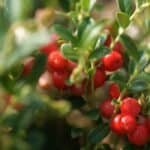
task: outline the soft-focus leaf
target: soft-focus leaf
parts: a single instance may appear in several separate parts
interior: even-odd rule
[[[109,131],[109,126],[106,124],[102,124],[97,127],[93,129],[89,132],[88,138],[89,142],[93,143],[93,144],[101,141],[108,135]]]
[[[126,13],[120,12],[117,14],[117,19],[120,26],[124,28],[128,27],[128,26],[130,22],[129,17]]]
[[[32,33],[28,36],[18,45],[16,49],[13,50],[10,54],[11,55],[5,55],[5,52],[2,57],[1,55],[0,66],[0,74],[8,70],[12,67],[16,65],[17,63],[22,61],[22,59],[30,55],[41,47],[41,46],[49,41],[49,36],[48,32],[44,30],[45,31],[41,31],[33,33]],[[9,62],[7,61],[9,58]],[[5,64],[5,68],[4,66]]]
[[[96,0],[81,0],[81,6],[83,10],[87,13],[91,10],[96,2]]]

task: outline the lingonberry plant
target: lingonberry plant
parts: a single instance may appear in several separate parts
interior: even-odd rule
[[[73,0],[55,1],[45,0],[45,2],[32,0],[2,0],[0,4],[1,21],[0,22],[0,105],[0,141],[2,150],[7,150],[11,149],[20,150],[28,150],[33,149],[40,150],[44,149],[63,150],[105,150],[109,149],[116,150],[135,150],[139,149],[150,150],[150,46],[149,42],[150,38],[150,0],[116,0],[116,11],[113,19],[109,19],[104,16],[99,18],[102,6],[107,7],[103,2],[92,0]]]

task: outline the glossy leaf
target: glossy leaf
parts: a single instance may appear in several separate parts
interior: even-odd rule
[[[121,11],[128,14],[129,15],[131,15],[132,11],[132,1],[130,0],[118,0],[118,4]]]
[[[67,27],[65,28],[64,26],[60,25],[59,26],[58,24],[54,26],[54,28],[57,34],[58,34],[62,37],[61,38],[67,41],[71,41],[72,43],[76,43],[76,39],[72,34],[70,30],[69,31]]]
[[[80,42],[80,46],[83,50],[87,50],[93,48],[96,43],[97,40],[100,32],[104,24],[104,22],[96,23],[92,22],[94,23],[89,24],[85,29],[85,30],[82,35]]]
[[[106,55],[109,51],[109,49],[105,47],[102,46],[98,48],[92,52],[89,58],[90,59],[95,59],[96,60],[101,58]]]
[[[74,50],[73,49],[71,44],[68,44],[66,43],[62,45],[61,48],[62,54],[67,58],[71,60],[76,61],[78,60],[78,55],[76,51]]]
[[[137,47],[133,40],[127,35],[123,34],[121,37],[121,39],[126,49],[126,51],[130,57],[132,57],[134,60],[139,61],[140,55],[138,51]]]
[[[134,92],[140,92],[145,91],[148,87],[147,81],[145,81],[141,79],[142,80],[138,79],[140,80],[135,80],[131,82],[129,89]]]
[[[89,132],[88,138],[89,142],[93,143],[93,144],[101,141],[108,135],[109,131],[109,126],[106,124],[102,124],[97,127],[93,129]]]

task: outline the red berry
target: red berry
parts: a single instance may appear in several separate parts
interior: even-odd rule
[[[133,116],[129,115],[123,115],[121,118],[121,123],[122,129],[123,129],[125,133],[131,133],[135,130],[136,126],[136,120]]]
[[[33,57],[29,57],[25,59],[23,63],[23,68],[22,75],[25,76],[29,75],[32,71],[33,67],[35,63],[35,58]]]
[[[118,84],[114,83],[112,83],[109,87],[109,93],[111,97],[117,99],[120,95],[120,88]]]
[[[55,87],[62,90],[63,89],[67,88],[67,87],[66,83],[65,83],[68,78],[68,76],[69,76],[67,72],[53,72],[52,75],[52,81]]]
[[[75,67],[76,69],[77,64],[75,62],[68,60],[68,67],[67,65],[68,71],[72,72]]]
[[[114,110],[114,107],[111,100],[109,99],[105,100],[99,105],[99,107],[100,111],[103,117],[107,118],[111,118],[113,114]]]
[[[58,35],[53,33],[53,35],[52,33],[50,39],[49,43],[46,44],[42,47],[40,49],[41,52],[47,55],[50,53],[59,49],[59,46],[57,42],[58,38],[59,38]]]
[[[124,49],[122,44],[120,43],[122,42],[117,41],[119,42],[116,42],[113,48],[113,51],[116,51],[120,53],[121,54],[123,54],[123,49]]]
[[[106,79],[106,75],[104,71],[99,69],[97,69],[95,73],[93,78],[94,88],[97,88],[103,85]]]
[[[66,70],[66,68],[68,64],[68,62],[62,55],[59,51],[55,51],[51,53],[50,53],[48,57],[47,64],[48,70],[51,71],[51,70],[56,71],[62,71]]]
[[[123,59],[122,55],[118,52],[116,51],[112,51],[112,52],[103,57],[102,61],[104,65],[105,69],[105,70],[110,71],[115,71],[120,68],[122,67],[123,63]]]
[[[131,132],[133,133],[128,134],[128,139],[132,144],[139,145],[137,146],[143,145],[147,143],[149,139],[148,130],[145,125],[138,125],[134,131],[135,132]]]
[[[46,55],[48,55],[50,53],[59,49],[58,46],[59,45],[55,42],[49,42],[49,43],[43,46],[40,50],[40,51]]]
[[[124,134],[124,131],[122,127],[121,122],[122,115],[120,114],[117,115],[113,118],[112,119],[110,123],[110,127],[113,132],[120,135]]]
[[[78,96],[79,96],[83,95],[85,87],[83,83],[82,85],[74,85],[70,87],[72,88],[70,88],[73,95]]]
[[[147,127],[149,131],[149,138],[150,136],[150,118],[148,118],[146,122]]]
[[[112,40],[112,38],[110,34],[109,34],[106,39],[104,43],[104,44],[106,47],[110,47]]]
[[[137,100],[133,98],[129,97],[127,98],[125,98],[122,103],[120,109],[121,109],[121,113],[127,115],[131,115],[135,117],[138,116],[139,112],[140,114],[141,108],[141,107]]]

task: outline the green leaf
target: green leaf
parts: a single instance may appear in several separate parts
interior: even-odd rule
[[[90,12],[91,8],[92,9],[96,2],[96,0],[81,0],[81,4],[82,10],[84,10],[86,12]]]
[[[100,144],[102,145],[98,146],[98,150],[112,150],[110,146],[107,144]]]
[[[87,115],[90,119],[94,120],[98,120],[99,118],[99,110],[97,109],[93,109],[91,110],[87,112],[86,113],[86,117]]]
[[[148,64],[150,63],[150,59],[149,56],[144,53],[141,58],[138,65],[139,66],[138,70],[141,71],[143,71]]]
[[[102,46],[93,51],[89,57],[89,59],[97,59],[95,60],[99,59],[104,56],[109,52],[109,49],[106,47]]]
[[[140,55],[136,45],[132,39],[127,35],[123,34],[122,36],[121,34],[121,39],[123,43],[126,48],[126,51],[128,55],[134,59],[134,60],[139,61]]]
[[[124,28],[128,27],[128,26],[130,23],[129,17],[128,14],[127,14],[123,12],[119,12],[117,15],[117,20],[119,24],[122,28]]]
[[[109,132],[109,128],[108,124],[102,124],[97,127],[93,129],[89,132],[88,137],[89,142],[93,143],[94,144],[98,142],[100,142],[107,136]]]
[[[148,87],[147,81],[145,81],[142,79],[137,80],[137,79],[133,81],[132,81],[129,87],[129,91],[130,90],[134,92],[141,92],[145,91]]]
[[[54,28],[58,35],[59,34],[64,40],[69,41],[73,42],[71,43],[76,43],[76,39],[72,34],[70,30],[69,31],[67,27],[65,28],[64,26],[60,25],[59,26],[58,24],[54,26]]]
[[[8,7],[5,7],[5,11],[6,15],[11,22],[19,21],[24,19],[28,17],[31,13],[33,8],[33,1],[29,0],[23,1],[25,0],[5,0],[5,5]]]
[[[9,54],[5,54],[5,49],[3,55],[2,57],[1,55],[0,64],[0,72],[1,74],[9,70],[16,65],[22,61],[22,59],[30,55],[38,49],[44,44],[48,42],[49,40],[49,35],[48,31],[44,31],[46,30],[42,31],[38,31],[34,33],[29,34],[18,46],[11,50],[13,51],[8,55]],[[8,61],[9,59],[9,63]],[[4,67],[5,65],[5,69]]]
[[[145,72],[141,72],[137,77],[136,79],[141,79],[148,83],[149,81],[150,83],[150,73]]]
[[[69,43],[70,44],[66,43],[61,46],[61,51],[63,55],[67,58],[71,60],[76,61],[78,60],[78,55],[76,51],[74,50],[73,49],[71,44]]]
[[[131,144],[130,143],[126,143],[123,147],[123,150],[135,150],[134,146]]]
[[[131,74],[133,73],[137,64],[137,62],[133,60],[129,60],[128,67],[128,73]]]
[[[71,136],[72,138],[76,138],[82,135],[82,129],[78,128],[71,128]]]
[[[130,0],[118,0],[118,4],[121,11],[128,14],[129,15],[131,15],[132,11],[132,1]]]
[[[78,35],[79,41],[84,31],[88,24],[90,24],[91,21],[89,17],[86,17],[86,19],[85,17],[79,25],[78,28]]]
[[[88,25],[85,29],[83,33],[80,41],[80,45],[79,45],[82,49],[87,50],[94,47],[95,45],[101,30],[102,29],[104,25],[104,21],[98,23],[94,23],[94,22]]]

